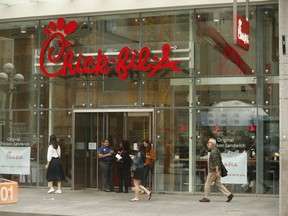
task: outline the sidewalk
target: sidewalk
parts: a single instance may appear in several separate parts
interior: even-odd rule
[[[212,194],[210,203],[200,203],[199,200],[203,196],[199,194],[167,194],[153,193],[151,200],[147,201],[147,195],[142,195],[139,202],[129,202],[129,198],[133,198],[134,193],[132,191],[127,194],[123,193],[107,192],[96,190],[76,190],[64,189],[62,194],[47,194],[47,189],[19,188],[19,199],[17,203],[13,204],[0,205],[0,216],[53,216],[66,216],[70,215],[79,216],[90,216],[94,215],[109,216],[182,216],[190,215],[197,216],[223,216],[227,215],[240,216],[279,216],[279,197],[269,197],[249,195],[249,196],[236,194],[232,201],[229,203],[226,202],[226,198],[218,194]]]

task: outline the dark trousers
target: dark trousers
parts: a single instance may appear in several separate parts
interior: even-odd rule
[[[102,183],[103,189],[104,190],[105,190],[109,189],[113,191],[114,189],[114,165],[113,163],[105,162],[101,161],[99,164],[101,168]]]
[[[118,167],[119,179],[119,191],[123,191],[123,183],[124,181],[125,192],[128,192],[129,184],[130,167],[128,166],[121,166],[123,167]]]
[[[147,181],[150,169],[151,169],[151,166],[149,165],[145,166],[144,167],[143,178],[141,182],[141,186],[142,185],[145,187],[147,187]]]

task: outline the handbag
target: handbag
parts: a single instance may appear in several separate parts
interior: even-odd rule
[[[221,166],[221,177],[224,177],[228,175],[228,172],[222,161],[223,160],[220,160]]]
[[[136,168],[134,164],[130,167],[130,171],[131,177],[133,177],[136,170]]]

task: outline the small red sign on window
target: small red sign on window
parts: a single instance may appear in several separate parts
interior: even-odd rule
[[[237,27],[236,31],[237,35],[237,45],[238,45],[243,48],[247,50],[249,50],[250,40],[250,26],[248,21],[241,16],[239,15],[237,15]]]

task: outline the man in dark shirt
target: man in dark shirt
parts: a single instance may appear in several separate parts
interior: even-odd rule
[[[205,183],[204,192],[205,197],[202,199],[198,201],[203,202],[210,202],[209,195],[210,197],[210,187],[213,182],[215,182],[215,184],[220,192],[224,195],[228,197],[227,202],[229,202],[233,199],[234,195],[229,191],[227,189],[221,182],[220,167],[221,154],[219,150],[216,147],[216,141],[214,138],[210,138],[207,143],[207,147],[211,150],[208,162],[209,171],[208,172],[207,178]]]

